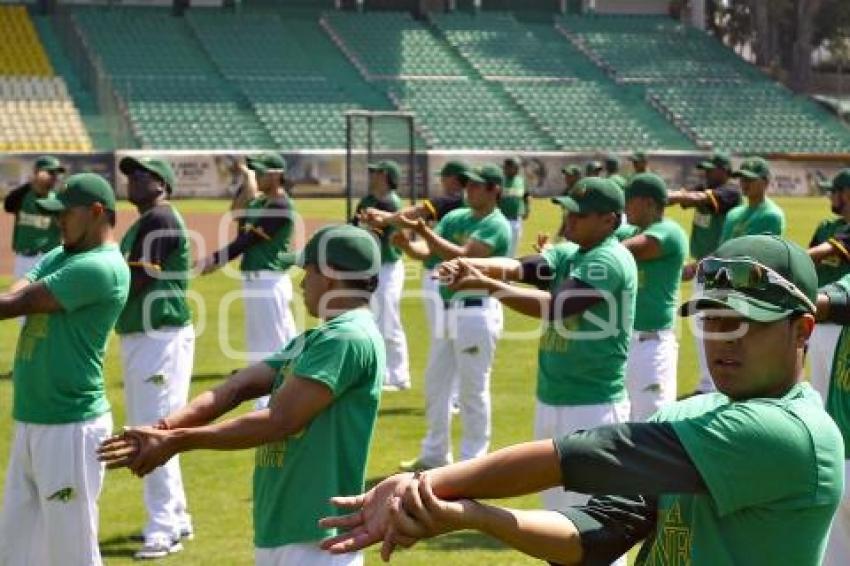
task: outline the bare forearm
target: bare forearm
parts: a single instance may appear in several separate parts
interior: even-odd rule
[[[486,282],[488,294],[493,297],[509,308],[524,315],[541,319],[549,312],[551,299],[550,293],[536,289],[524,287],[518,287],[489,277]]]
[[[286,435],[286,430],[278,426],[269,409],[257,410],[240,417],[212,424],[191,428],[180,428],[172,431],[172,437],[178,452],[202,449],[215,450],[237,450],[251,448],[283,439]]]
[[[403,249],[404,253],[413,259],[423,261],[431,256],[430,248],[428,246],[424,241],[420,240],[410,241]]]
[[[695,207],[706,204],[710,201],[708,195],[705,191],[692,191],[680,190],[668,194],[668,205],[673,204],[678,204],[684,208],[688,208]]]
[[[561,485],[561,472],[559,460],[552,439],[519,444],[502,449],[482,457],[435,469],[428,472],[435,494],[442,499],[483,499],[503,498],[535,493],[545,489]]]
[[[582,552],[580,534],[573,523],[563,515],[555,511],[541,510],[519,510],[497,507],[473,501],[468,518],[468,528],[477,530],[501,541],[511,547],[530,556],[553,563],[565,565],[582,563]]]
[[[836,250],[834,246],[828,242],[824,242],[806,250],[813,262],[818,263],[829,257],[837,254]]]
[[[444,260],[448,260],[465,256],[465,248],[452,243],[438,235],[429,228],[425,227],[419,233],[427,243],[431,252]]]
[[[487,276],[491,278],[503,281],[519,281],[522,277],[522,264],[517,260],[512,258],[502,257],[490,257],[486,258],[467,258],[467,262]]]

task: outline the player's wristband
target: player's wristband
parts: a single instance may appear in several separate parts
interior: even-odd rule
[[[850,233],[844,231],[843,231],[837,233],[827,241],[833,248],[842,260],[850,262]]]

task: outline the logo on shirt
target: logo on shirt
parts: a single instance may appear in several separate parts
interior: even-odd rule
[[[20,226],[26,226],[42,230],[46,230],[51,227],[52,217],[44,215],[34,214],[23,212],[19,212],[17,220],[17,224]]]
[[[49,501],[55,501],[63,503],[66,503],[72,500],[75,496],[75,490],[71,487],[65,487],[55,492],[46,498]]]
[[[677,497],[668,509],[659,509],[659,528],[647,562],[653,564],[664,564],[670,566],[685,566],[691,564],[691,552],[692,536],[690,526],[682,521],[680,502]]]

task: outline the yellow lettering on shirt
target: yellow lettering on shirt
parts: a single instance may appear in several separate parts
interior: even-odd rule
[[[17,218],[17,224],[20,226],[25,226],[45,230],[50,229],[52,218],[48,216],[23,212],[19,212]]]
[[[47,336],[48,328],[48,314],[33,314],[27,316],[25,324],[21,332],[18,342],[16,354],[16,360],[27,361],[31,361],[35,349],[39,342]]]
[[[831,379],[835,388],[841,391],[850,391],[850,356],[850,332],[842,331],[837,347],[837,351],[834,356]]]
[[[539,343],[539,350],[548,352],[563,353],[568,350],[570,342],[570,334],[579,328],[579,320],[578,316],[572,316],[559,323],[556,322],[548,324],[545,331],[541,336]]]
[[[669,509],[660,510],[658,523],[659,529],[647,562],[651,564],[663,564],[667,566],[689,566],[691,562],[691,550],[692,538],[690,526],[682,520],[680,505],[678,498]]]
[[[263,467],[270,468],[282,468],[284,462],[286,450],[286,441],[280,441],[271,443],[258,447],[255,452],[255,466],[259,468]]]

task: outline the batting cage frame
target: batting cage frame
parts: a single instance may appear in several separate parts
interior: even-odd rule
[[[378,111],[352,110],[345,112],[346,130],[345,192],[346,198],[346,219],[352,218],[353,214],[354,185],[353,162],[355,151],[355,126],[365,120],[366,132],[366,163],[372,163],[376,153],[388,157],[406,156],[407,174],[410,203],[415,205],[417,196],[428,197],[428,182],[424,181],[423,195],[417,195],[416,178],[417,178],[416,163],[417,159],[416,150],[415,113],[400,111]],[[407,151],[387,149],[375,150],[375,121],[389,118],[404,121],[407,128]]]

